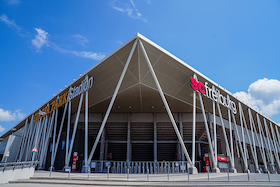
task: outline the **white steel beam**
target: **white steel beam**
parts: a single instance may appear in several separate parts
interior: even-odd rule
[[[193,168],[195,167],[194,163],[195,165],[195,138],[196,122],[196,92],[197,91],[193,90],[193,115],[192,130],[192,163],[191,167]],[[193,76],[197,81],[197,77],[195,73]],[[209,144],[210,146],[210,143]]]
[[[200,91],[198,94],[199,96],[201,106],[202,110],[203,117],[204,119],[205,129],[207,134],[208,142],[209,147],[213,162],[214,162],[214,166],[216,166],[217,166],[216,159],[215,161],[213,149],[211,141],[210,132],[209,134],[209,129],[207,121],[205,112],[204,107],[203,101],[201,95]],[[214,167],[213,170],[214,171],[217,173],[221,172],[220,171],[218,167],[214,168],[216,167]]]
[[[190,158],[185,145],[183,141],[179,131],[177,127],[176,123],[170,109],[165,97],[162,90],[155,73],[149,59],[145,49],[141,41],[142,40],[139,40],[140,46],[144,55],[144,56],[149,68],[154,80],[161,97],[162,100],[164,104],[165,108],[166,109],[172,124],[178,138],[180,143],[183,148],[185,155],[187,159],[191,165],[194,165],[190,159]],[[197,169],[195,168],[193,171],[193,173],[197,173]]]
[[[18,149],[17,154],[16,154],[16,160],[18,159],[20,161],[18,158],[18,156],[19,156],[20,159],[21,156],[18,155],[22,155],[22,152],[23,152],[23,147],[25,143],[26,132],[27,134],[28,118],[26,119],[25,126],[24,126],[24,132],[23,131],[22,138],[21,139],[20,145]]]
[[[239,101],[239,112],[240,116],[241,130],[242,134],[243,146],[244,160],[245,158],[247,163],[247,155],[249,158],[249,154],[247,152],[247,147],[244,134],[243,124],[242,111],[241,113],[242,107],[241,109],[241,104]],[[245,172],[250,172],[249,168],[247,166],[247,169],[245,169]]]
[[[64,108],[64,110],[60,126],[59,132],[56,143],[55,145],[54,143],[55,147],[54,153],[51,159],[51,166],[53,166],[55,161],[56,156],[59,143],[62,131],[63,126],[65,119],[67,109],[68,105],[68,102],[67,102]]]
[[[73,147],[75,139],[76,132],[79,118],[82,104],[83,98],[84,93],[81,93],[79,104],[77,113],[75,121],[74,128],[71,139],[71,143],[70,148],[69,150],[67,159],[68,163],[67,165],[69,166],[69,163],[72,152]]]
[[[253,149],[253,145],[251,141],[250,135],[249,134],[247,125],[243,110],[240,104],[240,106],[241,108],[240,108],[242,115],[244,123],[244,128],[245,128],[249,143],[249,144],[253,158],[255,165],[256,168],[258,173],[259,173],[259,169],[257,157],[255,150]],[[250,116],[249,117],[250,119]],[[251,123],[251,120],[250,121]]]
[[[54,117],[55,112],[53,110],[52,115],[52,116],[48,124],[48,131],[45,138],[44,143],[42,147],[42,150],[40,155],[39,164],[39,169],[43,169],[43,165],[45,158],[48,147],[48,145],[50,137],[52,130],[53,125]]]
[[[124,77],[129,65],[133,54],[137,44],[137,39],[136,39],[131,50],[126,63],[123,70],[117,85],[111,100],[105,115],[103,120],[99,131],[93,146],[89,157],[87,165],[89,166],[90,162],[92,158],[98,143],[104,128],[110,113],[115,100]]]
[[[280,168],[280,164],[278,150],[275,138],[275,134],[272,126],[272,124],[270,121],[270,126],[272,134],[274,147],[274,155],[276,159],[278,166],[278,168]]]
[[[34,142],[34,147],[38,148],[37,147],[37,143],[39,135],[39,134],[41,131],[41,126],[42,118],[40,118],[38,123],[37,128],[36,134]],[[32,155],[32,161],[34,161],[35,157],[35,156],[37,153],[38,152],[33,152]]]
[[[277,173],[275,166],[274,159],[272,153],[272,149],[270,144],[271,144],[270,138],[270,134],[267,126],[266,120],[267,119],[263,118],[265,127],[266,134],[268,147],[269,151],[268,151],[270,155],[270,159],[272,166],[272,171],[270,172],[275,173]]]
[[[231,111],[233,122],[234,120],[234,125],[236,134],[238,139],[238,143],[240,148],[240,150],[242,157],[245,168],[245,170],[243,171],[247,172],[248,168],[248,164],[246,154],[244,151],[244,149],[242,147],[241,143],[241,139],[239,135],[239,131],[238,130],[237,125],[233,112]]]
[[[234,173],[238,173],[237,172],[235,168],[234,162],[234,158],[232,158],[230,149],[226,133],[225,129],[225,125],[224,124],[222,115],[219,103],[217,103],[217,106],[219,114],[220,119],[222,126],[222,128],[225,140],[226,146],[227,151],[230,159],[231,168],[230,172]]]
[[[65,160],[65,164],[64,168],[67,169],[69,169],[69,164],[67,163],[69,163],[68,159],[69,149],[69,139],[70,129],[71,113],[71,100],[69,101],[68,114],[67,128],[66,143],[66,147]]]

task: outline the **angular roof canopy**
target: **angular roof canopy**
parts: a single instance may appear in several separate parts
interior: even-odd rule
[[[94,77],[94,82],[92,86],[89,90],[89,112],[106,112],[108,106],[133,45],[136,40],[141,40],[161,86],[172,112],[192,112],[193,90],[190,85],[190,79],[195,73],[199,81],[209,83],[209,88],[213,85],[220,90],[221,94],[225,96],[229,95],[231,100],[236,103],[237,108],[240,101],[233,97],[233,95],[205,76],[159,46],[146,38],[140,34],[138,33],[107,56],[62,90],[27,117],[30,119],[32,115],[36,113],[50,103],[63,94],[68,91],[70,86],[79,86],[87,74],[90,77]],[[133,54],[129,65],[111,112],[117,113],[120,112],[126,112],[130,113],[139,112],[149,113],[166,112],[155,83],[148,66],[143,53],[138,43]],[[204,106],[206,111],[212,112],[212,100],[203,96]],[[72,114],[77,111],[80,96],[72,99]],[[249,122],[248,113],[248,106],[242,103],[242,106],[247,123]],[[223,117],[227,120],[227,108],[221,106]],[[18,129],[24,126],[26,118],[15,126],[14,128]],[[199,101],[197,101],[197,112],[201,112],[201,107]],[[1,137],[4,138],[11,134],[13,130],[10,130]],[[239,115],[237,112],[236,117],[237,123],[239,123]],[[257,113],[252,108],[252,113]],[[81,110],[84,111],[84,104]],[[256,118],[254,123],[257,123]]]

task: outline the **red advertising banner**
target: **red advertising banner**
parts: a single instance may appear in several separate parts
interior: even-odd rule
[[[77,155],[79,154],[76,152],[74,152],[73,157],[72,170],[72,171],[76,171],[76,168],[78,157]]]

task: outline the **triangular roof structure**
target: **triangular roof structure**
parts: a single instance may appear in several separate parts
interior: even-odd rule
[[[213,85],[220,90],[223,95],[229,95],[231,100],[237,103],[241,102],[245,115],[248,116],[247,108],[249,107],[232,96],[232,94],[213,81],[164,49],[138,33],[131,38],[71,83],[67,87],[63,89],[19,123],[14,128],[18,129],[24,126],[25,120],[43,109],[47,104],[51,104],[57,97],[68,91],[70,86],[79,86],[87,74],[90,77],[94,77],[94,82],[89,92],[89,112],[106,112],[108,106],[128,57],[131,51],[133,45],[136,40],[141,40],[155,72],[172,112],[192,112],[192,104],[193,100],[192,96],[193,90],[190,85],[190,79],[195,73],[199,81],[209,83],[210,87]],[[127,112],[131,113],[136,112],[166,112],[157,88],[147,64],[143,52],[137,44],[119,91],[111,112]],[[205,97],[204,102],[205,110],[212,113],[212,100]],[[76,112],[79,104],[79,98],[72,99],[72,114]],[[224,118],[227,119],[227,108],[222,106],[221,110]],[[10,130],[1,137],[4,138],[11,134],[13,130]],[[197,112],[201,112],[199,103],[197,107]],[[239,123],[239,117],[236,116],[237,123]],[[250,109],[255,113],[254,109]],[[249,122],[249,117],[247,117]]]

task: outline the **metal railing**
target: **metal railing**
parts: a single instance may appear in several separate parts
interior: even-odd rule
[[[14,170],[15,168],[26,167],[36,167],[36,166],[38,163],[38,161],[28,161],[26,162],[12,162],[4,163],[0,163],[0,171],[4,172],[7,169],[12,169]]]
[[[128,173],[128,172],[132,174],[143,174],[147,173],[152,174],[162,174],[170,172],[171,173],[187,173],[190,166],[187,161],[160,161],[156,162],[150,161],[129,161],[131,162],[123,161],[105,161],[93,160],[90,165],[91,171],[91,172],[106,173],[108,172],[108,168],[110,173]],[[197,164],[200,169],[200,162],[196,162],[196,166]]]

